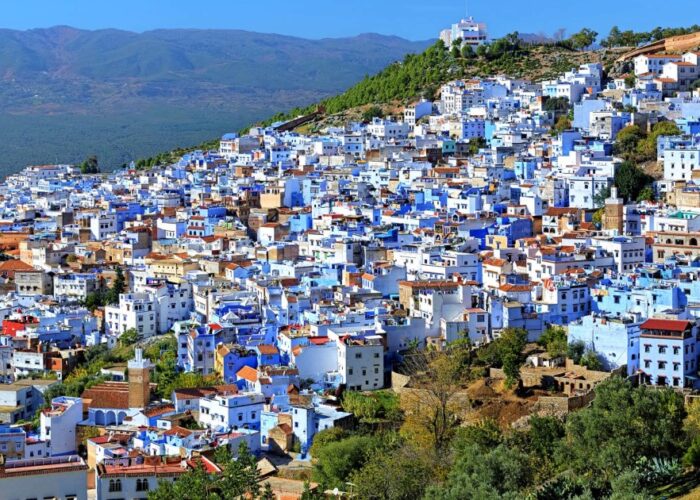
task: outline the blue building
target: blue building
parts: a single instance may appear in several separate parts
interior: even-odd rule
[[[595,351],[605,370],[615,370],[626,364],[628,376],[634,374],[639,367],[639,348],[640,322],[629,316],[612,316],[593,314],[582,317],[577,321],[569,324],[568,331],[568,343],[582,342],[587,350]]]

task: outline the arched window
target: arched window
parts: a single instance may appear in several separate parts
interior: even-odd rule
[[[136,482],[136,491],[147,491],[149,490],[148,479],[138,479]]]
[[[110,480],[109,485],[109,492],[121,492],[122,490],[122,486],[120,478],[115,480]]]

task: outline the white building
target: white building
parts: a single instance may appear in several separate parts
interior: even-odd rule
[[[458,80],[446,84],[441,87],[440,109],[443,114],[452,114],[466,112],[471,108],[485,105],[485,99],[483,89],[477,86],[472,85],[468,86],[462,80]]]
[[[612,178],[605,176],[594,176],[573,177],[569,179],[569,206],[577,208],[590,209],[597,208],[596,203],[596,199],[606,188],[611,186],[613,181]]]
[[[39,431],[41,440],[48,442],[49,451],[51,456],[65,455],[76,452],[76,425],[83,420],[83,403],[81,398],[63,396],[55,398],[51,401],[51,407],[43,410],[40,415],[40,427]]]
[[[99,241],[105,240],[109,236],[117,232],[117,228],[116,213],[99,213],[90,219],[90,226],[91,236],[94,240]]]
[[[486,24],[477,22],[470,16],[452,25],[451,27],[440,32],[440,38],[446,46],[450,47],[452,43],[458,39],[462,41],[462,45],[468,45],[474,47],[487,43],[488,37]]]
[[[151,294],[145,293],[129,293],[127,294],[121,294],[119,304],[105,307],[105,328],[107,333],[118,336],[130,329],[135,329],[144,337],[149,337],[157,334],[156,300]]]
[[[680,61],[683,59],[678,55],[670,55],[649,54],[645,55],[641,55],[634,58],[634,71],[637,76],[648,74],[659,75],[663,72],[663,68],[667,63]]]
[[[98,281],[95,274],[83,273],[69,273],[71,274],[57,275],[54,278],[54,296],[58,299],[79,301],[80,300],[85,300],[89,293],[96,292],[98,285]]]
[[[404,111],[404,122],[406,123],[411,127],[415,127],[417,121],[421,119],[422,117],[430,115],[432,112],[432,102],[423,99],[413,105],[406,107]]]
[[[375,117],[367,127],[367,130],[369,134],[377,138],[385,140],[392,140],[405,139],[407,138],[411,128],[409,124],[401,122],[396,122]]]
[[[338,370],[341,376],[341,383],[345,384],[348,390],[363,391],[381,389],[384,385],[384,349],[381,336],[370,335],[363,337],[347,335],[338,336],[329,332],[329,337],[337,341]]]
[[[0,466],[0,492],[3,500],[49,499],[68,500],[87,500],[87,474],[88,468],[83,459],[76,455],[13,461]]]
[[[188,318],[194,307],[191,284],[186,281],[177,285],[168,283],[161,279],[147,279],[145,283],[139,283],[133,293],[121,294],[119,304],[105,307],[106,330],[108,334],[121,335],[128,329],[135,328],[142,337],[148,337],[164,333],[171,329],[176,322]]]
[[[213,430],[236,430],[240,428],[252,428],[259,429],[261,415],[265,402],[264,394],[252,393],[239,393],[237,394],[217,394],[201,398],[199,402],[199,423],[204,426]]]
[[[641,236],[617,236],[610,238],[593,238],[593,245],[598,246],[613,256],[617,273],[628,273],[633,272],[639,266],[643,265],[645,261],[645,252],[646,248],[645,237]]]
[[[693,172],[700,169],[700,148],[682,148],[678,147],[673,149],[667,148],[664,152],[664,179],[669,180],[681,180],[690,181],[692,177]]]

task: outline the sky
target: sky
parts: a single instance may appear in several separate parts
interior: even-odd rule
[[[252,31],[283,34],[308,38],[341,37],[370,32],[394,35],[413,40],[437,38],[440,30],[464,16],[466,11],[478,20],[486,23],[491,36],[497,37],[513,31],[551,34],[559,28],[566,28],[569,33],[588,27],[606,35],[613,24],[623,29],[648,30],[656,26],[683,26],[700,21],[696,18],[698,0],[670,0],[665,8],[658,8],[658,2],[651,0],[589,0],[585,2],[564,0],[254,0],[0,0],[0,28],[27,29],[64,25],[87,29],[116,28],[139,32],[162,28],[242,29]]]

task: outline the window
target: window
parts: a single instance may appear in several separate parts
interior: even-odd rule
[[[110,480],[109,485],[109,492],[118,492],[122,491],[122,486],[120,478],[115,480]]]
[[[148,479],[137,479],[136,484],[136,491],[148,491],[149,489]]]
[[[659,346],[658,349],[659,354],[665,354],[666,352],[666,346]]]

